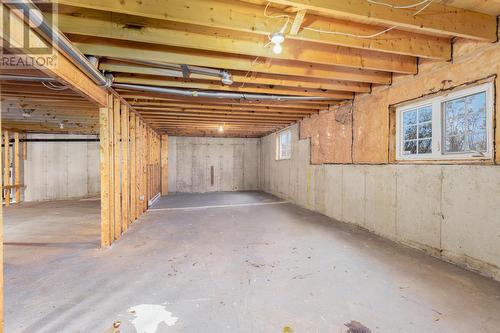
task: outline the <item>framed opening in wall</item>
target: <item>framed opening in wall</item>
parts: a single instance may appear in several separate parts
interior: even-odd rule
[[[286,129],[277,133],[276,142],[276,160],[286,160],[291,158],[291,131],[290,129]]]
[[[396,160],[472,160],[491,159],[493,155],[493,125],[494,103],[494,86],[492,82],[454,91],[448,94],[422,100],[396,108]]]

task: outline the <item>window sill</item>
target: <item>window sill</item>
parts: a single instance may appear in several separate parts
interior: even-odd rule
[[[391,164],[415,165],[495,165],[493,158],[485,158],[483,159],[453,159],[431,160],[396,160],[391,162]]]

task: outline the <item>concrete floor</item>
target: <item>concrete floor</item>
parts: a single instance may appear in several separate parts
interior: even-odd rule
[[[121,332],[133,332],[144,323],[153,325],[144,332],[345,332],[345,323],[355,320],[370,328],[372,332],[468,332],[500,332],[500,284],[475,274],[314,213],[263,194],[247,192],[197,195],[174,195],[164,198],[139,220],[122,239],[106,250],[97,250],[99,230],[97,201],[69,201],[25,204],[5,210],[5,234],[6,332],[113,332],[113,323],[119,321]],[[224,206],[197,209],[202,206]]]

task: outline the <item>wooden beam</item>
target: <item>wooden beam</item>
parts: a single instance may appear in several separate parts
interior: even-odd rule
[[[296,12],[294,20],[290,29],[290,35],[297,35],[301,26],[307,11],[307,9],[302,9]]]
[[[140,29],[131,29],[126,27],[121,27],[114,22],[66,15],[59,15],[58,19],[61,29],[67,34],[86,36],[94,36],[102,38],[172,46],[210,51],[245,55],[249,56],[288,60],[325,65],[331,65],[359,69],[377,70],[407,74],[415,74],[417,70],[417,63],[415,57],[410,56],[349,48],[342,46],[322,44],[293,40],[289,40],[284,44],[283,51],[279,54],[275,54],[270,47],[265,46],[270,44],[268,37],[253,34],[237,32],[221,34],[218,30],[209,35],[205,29],[189,32],[178,30],[150,27],[144,27]]]
[[[15,189],[15,197],[16,203],[20,203],[21,201],[21,187],[19,187],[21,185],[21,181],[20,152],[20,147],[19,132],[14,132],[14,177],[15,177],[14,181],[14,185],[17,186]]]
[[[162,135],[161,138],[161,193],[163,196],[168,195],[168,135]]]
[[[103,248],[111,245],[112,240],[111,236],[110,219],[111,218],[110,211],[110,192],[115,190],[109,186],[111,185],[110,178],[110,136],[109,138],[110,131],[109,127],[110,121],[109,107],[99,108],[100,135],[99,136],[100,140],[99,144],[100,160],[100,184],[101,188],[100,192],[101,214],[101,247]]]
[[[326,91],[311,89],[306,89],[275,86],[265,86],[247,85],[243,86],[234,84],[230,86],[226,86],[216,81],[200,82],[199,80],[179,81],[163,79],[156,79],[140,77],[120,76],[116,76],[113,82],[142,85],[166,87],[185,88],[211,90],[234,92],[283,95],[303,96],[318,97],[326,97],[332,100],[337,100],[352,99],[354,96],[352,92],[334,91]]]
[[[106,106],[107,100],[107,93],[105,89],[97,85],[85,74],[67,58],[55,48],[53,48],[53,56],[56,61],[49,65],[38,68],[43,72],[50,77],[57,79],[60,82],[67,85],[75,92],[100,106]],[[24,31],[27,26],[21,17],[17,16],[16,11],[12,11],[2,2],[0,15],[8,15],[10,18],[10,39],[13,44],[21,46],[25,56],[36,58],[37,55],[31,53],[30,49],[24,46]],[[30,43],[35,43],[40,46],[48,47],[48,42],[41,38],[33,29],[29,28],[31,39]]]
[[[497,25],[495,16],[480,13],[435,3],[430,4],[420,15],[413,15],[421,6],[410,10],[394,9],[385,5],[372,4],[364,0],[340,1],[318,0],[273,0],[274,3],[305,9],[323,14],[345,19],[391,26],[396,25],[402,28],[429,34],[442,34],[450,36],[455,36],[491,42],[497,41]]]
[[[232,71],[232,78],[235,83],[242,83],[270,85],[301,88],[322,89],[357,92],[370,92],[371,88],[369,84],[360,82],[354,82],[303,77],[295,77],[288,75],[276,75],[261,73],[255,73],[253,76],[243,72]],[[117,62],[101,62],[99,68],[107,72],[122,73],[152,75],[166,77],[173,77],[182,78],[182,73],[166,69],[157,68]],[[211,81],[215,78],[197,74],[191,74],[190,79],[205,80]]]
[[[83,9],[90,8],[113,13],[113,18],[120,24],[132,27],[143,26],[159,26],[152,19],[202,26],[208,28],[225,29],[235,31],[247,32],[267,36],[278,29],[279,20],[268,18],[263,15],[264,6],[246,3],[239,1],[197,0],[184,1],[150,0],[144,0],[140,2],[123,2],[119,3],[113,0],[57,0],[61,4],[66,4],[80,8],[73,8],[63,11],[74,16],[89,16],[95,18],[102,18],[105,14]],[[387,52],[436,59],[448,59],[451,55],[451,44],[449,38],[430,36],[395,29],[375,38],[354,38],[347,35],[319,33],[312,30],[302,29],[296,35],[287,34],[287,40],[298,40],[310,42]],[[373,35],[387,28],[385,23],[377,22],[378,25],[372,25],[314,15],[309,13],[301,26],[321,31],[338,32],[355,35],[364,36]],[[290,15],[285,12],[270,8],[271,15]],[[134,17],[116,13],[136,15]],[[452,18],[450,22],[458,22]]]
[[[121,174],[122,206],[122,229],[124,233],[128,230],[130,215],[130,208],[129,210],[130,202],[130,193],[129,189],[130,185],[129,172],[129,110],[127,105],[123,104],[121,106]]]
[[[303,76],[350,81],[386,84],[391,83],[391,74],[387,72],[364,70],[356,70],[327,65],[309,64],[295,61],[275,60],[270,64],[266,64],[262,59],[257,59],[247,56],[229,55],[221,57],[221,55],[208,52],[199,52],[192,50],[185,50],[149,44],[147,46],[135,43],[126,43],[118,41],[106,40],[87,39],[85,40],[75,40],[74,44],[85,54],[131,60],[137,60],[158,61],[166,63],[184,64],[217,68],[223,67],[229,70],[235,70],[266,73],[282,75]]]
[[[10,180],[10,138],[9,131],[5,129],[4,134],[4,186],[7,185],[11,185]],[[6,188],[4,198],[5,206],[10,206],[10,197],[11,193],[10,188]]]

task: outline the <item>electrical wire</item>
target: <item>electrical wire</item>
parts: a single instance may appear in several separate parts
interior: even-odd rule
[[[360,35],[348,33],[331,31],[327,31],[320,29],[305,27],[302,29],[321,33],[327,34],[338,35],[362,39],[371,39],[377,37],[397,28],[401,26],[395,25],[376,33],[368,35]],[[370,3],[380,5],[384,5],[399,9],[406,8],[412,8],[424,4],[426,4],[420,9],[411,15],[415,16],[419,14],[429,6],[435,0],[425,0],[420,2],[416,4],[405,6],[394,6],[389,4],[376,1],[372,0],[366,0]]]
[[[275,15],[271,15],[267,14],[267,10],[269,6],[271,3],[271,1],[269,1],[265,7],[264,10],[264,16],[268,18],[286,18],[285,24],[283,26],[279,31],[283,34],[290,21],[290,16],[285,14]],[[269,35],[270,37],[270,34]]]
[[[388,3],[372,0],[367,0],[368,2],[373,4],[386,6],[389,7],[396,9],[403,9],[414,8],[426,3],[430,1],[428,0],[424,0],[414,4],[408,5],[393,5]]]
[[[53,90],[60,91],[68,89],[69,87],[65,85],[57,85],[49,81],[41,81],[42,85],[48,89]]]

